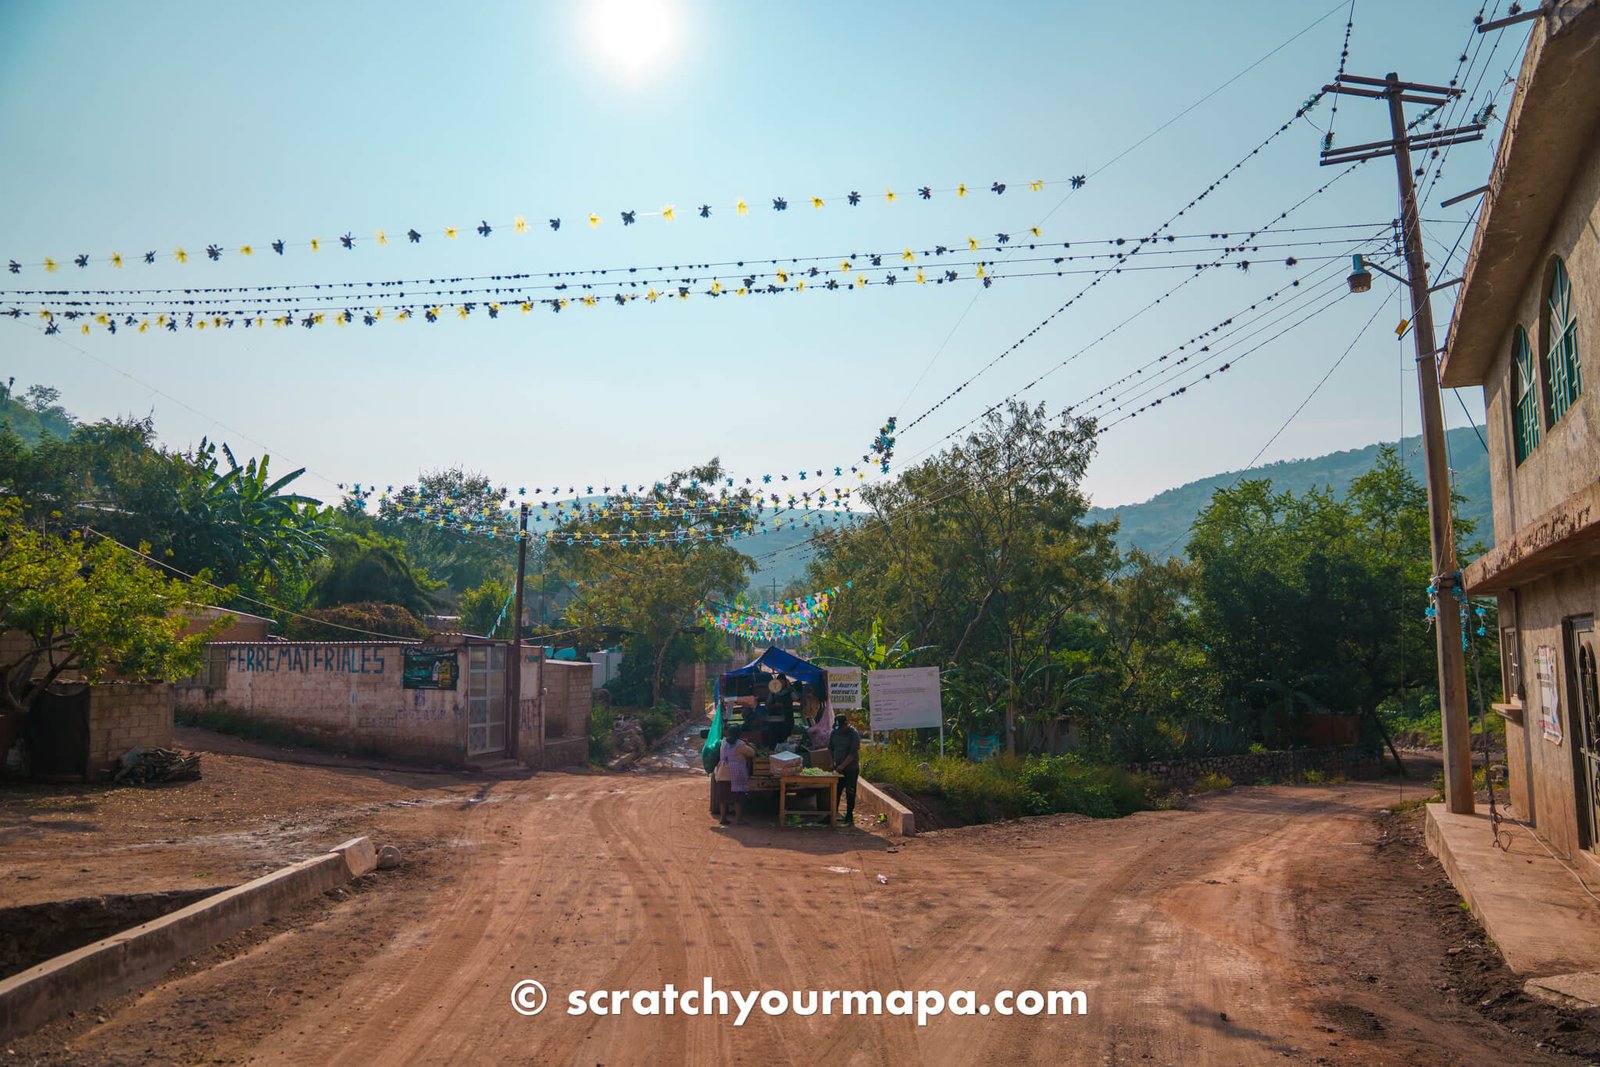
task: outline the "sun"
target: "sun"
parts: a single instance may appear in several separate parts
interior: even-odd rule
[[[680,24],[678,5],[671,0],[588,0],[583,9],[584,31],[593,54],[609,70],[627,81],[640,81],[660,69],[677,48]]]

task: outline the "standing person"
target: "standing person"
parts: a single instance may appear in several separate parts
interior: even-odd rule
[[[779,672],[768,684],[769,694],[762,741],[766,746],[771,747],[787,739],[794,732],[794,691],[790,679]]]
[[[835,772],[841,776],[840,787],[847,805],[845,824],[852,824],[859,777],[860,734],[851,724],[848,715],[840,714],[835,717],[833,730],[830,735],[828,745],[833,762]]]
[[[803,711],[808,748],[825,748],[831,733],[832,716],[826,704],[812,691],[805,694],[803,705]]]
[[[720,821],[720,825],[727,825],[730,806],[732,808],[737,822],[743,824],[742,806],[748,790],[749,759],[755,754],[752,746],[742,740],[741,727],[729,725],[719,748],[719,761],[715,773]]]

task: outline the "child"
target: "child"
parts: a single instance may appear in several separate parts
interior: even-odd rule
[[[744,824],[742,806],[748,788],[749,760],[756,753],[752,747],[741,739],[741,728],[735,724],[727,728],[719,748],[719,761],[715,774],[719,805],[720,825],[727,825],[730,806],[738,824]]]

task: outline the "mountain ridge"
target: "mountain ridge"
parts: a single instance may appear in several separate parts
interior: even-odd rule
[[[1094,521],[1120,520],[1117,541],[1122,549],[1138,548],[1158,557],[1180,554],[1186,546],[1190,526],[1216,490],[1247,478],[1271,480],[1275,488],[1301,494],[1312,488],[1326,488],[1343,495],[1354,479],[1372,468],[1381,446],[1394,442],[1379,442],[1371,445],[1208,476],[1161,492],[1145,501],[1125,505],[1091,508],[1087,517]],[[1488,459],[1481,427],[1467,426],[1448,430],[1446,440],[1456,488],[1466,499],[1460,506],[1459,517],[1476,522],[1474,536],[1487,542],[1493,540]],[[1424,478],[1421,438],[1414,435],[1399,442],[1405,468],[1420,480]]]

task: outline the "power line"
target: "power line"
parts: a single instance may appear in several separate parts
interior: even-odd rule
[[[1127,268],[1120,266],[1114,269],[1108,268],[978,370],[963,381],[937,402],[902,427],[901,432],[908,432],[990,369],[1019,348],[1112,274]],[[1291,118],[1283,123],[1274,131],[1147,236],[1139,238],[1129,256],[1135,255],[1206,198],[1273,141],[1286,131],[1325,95],[1320,91],[1299,107]]]
[[[1204,95],[1191,103],[1165,122],[1090,172],[1087,178],[1094,178],[1163,132],[1323,22],[1341,5],[1336,4],[1319,17]],[[982,291],[976,293],[936,349],[900,403],[901,409],[909,402],[970,313]],[[1045,217],[1046,221],[1077,190],[1069,190],[1066,196]],[[1349,28],[1347,24],[1345,46],[1348,52]],[[1350,0],[1353,15],[1354,0]]]
[[[1072,353],[1019,389],[1005,396],[996,405],[992,405],[979,415],[958,427],[915,455],[917,456],[925,454],[968,427],[1003,403],[1016,398],[1086,353],[1132,322],[1137,320],[1153,308],[1169,298],[1191,281],[1200,271],[1195,273],[1110,329],[1093,341]],[[1276,222],[1281,221],[1316,197],[1324,194],[1334,184],[1363,164],[1357,163],[1344,169],[1312,192],[1252,232],[1251,237],[1272,228]],[[968,382],[960,386],[922,417],[941,406],[967,386]],[[1017,347],[1040,330],[1044,326],[1042,322],[1011,347]],[[1228,258],[1226,254],[1207,264],[1205,269],[1218,266]]]
[[[86,526],[85,531],[100,537],[149,562],[184,578],[261,607],[276,611],[288,616],[317,624],[351,632],[406,643],[416,643],[416,639],[353,627],[305,615],[273,603],[243,594],[184,571],[177,567],[130,546],[92,527]]]
[[[1253,468],[1262,456],[1309,404],[1312,400],[1354,349],[1384,309],[1384,303],[1380,302],[1372,315],[1357,333],[1350,343],[1296,408],[1255,454],[1245,466],[1247,470]]]
[[[1355,337],[1301,403],[1242,468],[1227,488],[1231,489],[1237,486],[1247,472],[1251,470],[1271,446],[1305,408],[1360,341],[1385,307],[1381,302],[1377,309],[1357,333]],[[1190,528],[1175,535],[1161,551],[1160,556],[1169,556],[1173,548],[1192,528],[1192,523]],[[1394,292],[1398,297],[1399,289],[1397,285]]]

